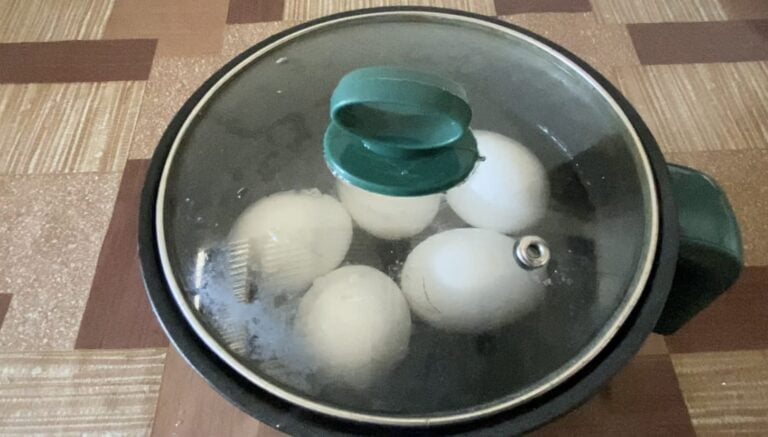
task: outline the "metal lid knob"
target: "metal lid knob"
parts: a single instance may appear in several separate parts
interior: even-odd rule
[[[515,255],[519,264],[524,268],[529,270],[540,268],[548,264],[550,257],[550,251],[546,242],[541,238],[537,236],[525,236],[520,238],[515,247]]]

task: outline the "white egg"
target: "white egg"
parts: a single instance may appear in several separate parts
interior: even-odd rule
[[[315,278],[329,272],[338,266],[344,258],[350,245],[352,237],[352,220],[341,204],[331,196],[322,194],[316,189],[312,190],[280,192],[261,199],[244,211],[235,224],[229,238],[231,244],[247,243],[249,265],[255,279],[259,295],[274,296],[282,293],[293,294],[306,290]]]
[[[296,320],[297,331],[303,336],[310,354],[316,359],[321,375],[334,382],[356,388],[365,388],[388,371],[404,357],[407,352],[411,329],[411,320],[407,302],[395,282],[382,272],[367,266],[351,265],[342,267],[316,280],[301,301]]]
[[[409,254],[404,265],[401,278],[402,289],[414,312],[423,320],[437,328],[454,332],[477,333],[494,329],[509,323],[532,311],[542,301],[544,288],[540,271],[522,269],[515,258],[515,239],[486,229],[463,228],[451,230],[436,234],[423,241]]]
[[[419,233],[432,222],[438,211],[442,194],[408,197],[387,196],[367,191],[338,180],[337,185],[340,199],[342,203],[359,226],[375,236],[385,239],[398,239],[410,237]]]
[[[474,132],[477,141],[479,154],[485,159],[478,163],[466,181],[448,191],[447,200],[452,209],[467,223],[475,227],[490,229],[505,233],[517,232],[531,226],[545,214],[549,196],[549,188],[545,169],[535,155],[519,143],[507,137],[493,132],[479,130]]]

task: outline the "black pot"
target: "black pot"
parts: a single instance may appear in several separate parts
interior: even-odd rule
[[[668,334],[676,330],[735,281],[741,266],[741,246],[733,214],[723,194],[709,178],[689,169],[668,166],[649,130],[626,99],[601,75],[565,49],[535,34],[500,20],[457,11],[416,7],[370,9],[343,13],[308,22],[268,38],[243,53],[219,70],[194,93],[176,115],[163,136],[153,157],[144,187],[140,214],[139,247],[143,276],[151,304],[170,340],[190,364],[221,394],[253,417],[290,434],[303,435],[347,435],[403,433],[422,434],[518,434],[534,429],[571,410],[586,400],[627,363],[652,331]],[[257,386],[201,338],[198,326],[193,326],[174,296],[164,269],[161,254],[184,257],[183,249],[165,250],[158,241],[158,197],[164,170],[173,146],[188,119],[195,116],[196,107],[228,74],[254,55],[282,40],[324,24],[382,13],[408,13],[412,12],[461,17],[514,31],[548,47],[580,68],[612,98],[639,138],[652,174],[658,223],[654,253],[650,254],[649,275],[634,304],[602,346],[572,374],[537,395],[506,408],[460,420],[409,423],[361,420],[353,416],[345,417],[298,406],[278,393]],[[602,157],[585,151],[581,160],[599,161]],[[590,215],[590,207],[574,214]],[[559,194],[572,197],[580,193],[568,192]],[[255,166],[272,164],[253,162]]]

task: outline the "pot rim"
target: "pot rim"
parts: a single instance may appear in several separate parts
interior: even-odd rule
[[[181,337],[196,336],[200,332],[180,334],[191,320],[177,311],[170,315],[168,304],[173,288],[166,285],[160,264],[167,263],[157,245],[163,239],[153,240],[162,229],[162,218],[157,209],[162,203],[162,185],[167,163],[172,161],[173,147],[182,136],[184,127],[189,123],[198,107],[226,80],[269,49],[284,42],[287,37],[296,36],[321,26],[359,17],[408,12],[429,15],[437,14],[467,19],[514,33],[554,55],[592,82],[623,119],[635,139],[651,188],[652,210],[658,201],[658,214],[653,214],[654,224],[660,221],[663,228],[660,232],[654,227],[645,265],[633,296],[634,302],[622,305],[627,309],[621,320],[612,326],[612,331],[604,335],[605,343],[566,375],[547,385],[544,389],[524,397],[517,397],[511,402],[494,403],[492,408],[444,417],[394,418],[365,414],[348,414],[347,410],[335,408],[314,408],[303,399],[293,400],[296,395],[282,396],[297,404],[320,413],[333,415],[339,411],[345,414],[338,415],[346,420],[401,426],[432,426],[472,420],[522,408],[544,392],[554,390],[578,373],[589,372],[589,368],[595,367],[596,356],[606,354],[608,345],[619,340],[618,334],[632,323],[632,313],[637,314],[641,309],[639,303],[648,299],[644,290],[653,288],[656,304],[650,318],[643,319],[647,328],[633,338],[643,339],[651,330],[666,297],[674,268],[674,262],[657,265],[661,258],[676,259],[677,231],[670,225],[677,220],[667,220],[669,214],[676,216],[669,192],[668,181],[663,159],[654,140],[637,114],[616,89],[584,62],[560,47],[535,34],[503,21],[466,12],[426,7],[387,7],[358,10],[333,15],[308,22],[272,36],[244,52],[222,68],[200,87],[176,115],[163,136],[152,160],[142,197],[140,228],[140,251],[145,283],[154,309],[167,333],[189,361],[194,362],[204,358],[198,353],[187,351],[191,338],[181,341]],[[227,361],[230,367],[238,367],[219,354],[207,357]],[[204,375],[216,387],[219,377]],[[184,310],[177,293],[173,293],[180,310]],[[642,341],[633,341],[632,353],[639,347]],[[673,252],[674,256],[665,256],[664,247]],[[652,268],[654,279],[653,287],[649,279]],[[622,362],[612,368],[611,375],[621,366]],[[205,348],[197,338],[197,347]],[[658,252],[655,246],[657,242],[661,243]],[[631,355],[623,354],[625,362]],[[243,402],[234,401],[242,406]]]

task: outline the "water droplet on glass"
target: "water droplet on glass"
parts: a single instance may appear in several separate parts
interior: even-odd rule
[[[288,62],[288,58],[286,57],[280,57],[275,61],[277,65],[278,64],[284,64]]]
[[[185,202],[190,202],[191,200],[188,196],[186,199],[185,197]]]
[[[403,175],[408,175],[409,173],[409,171],[405,169],[401,171],[400,174]]]
[[[203,222],[203,218],[200,216],[199,216],[195,219],[196,223],[201,223]]]
[[[243,196],[247,191],[248,190],[244,187],[241,187],[236,193],[238,199],[241,199]]]
[[[277,95],[278,94],[282,94],[284,92],[281,90],[276,90]]]

